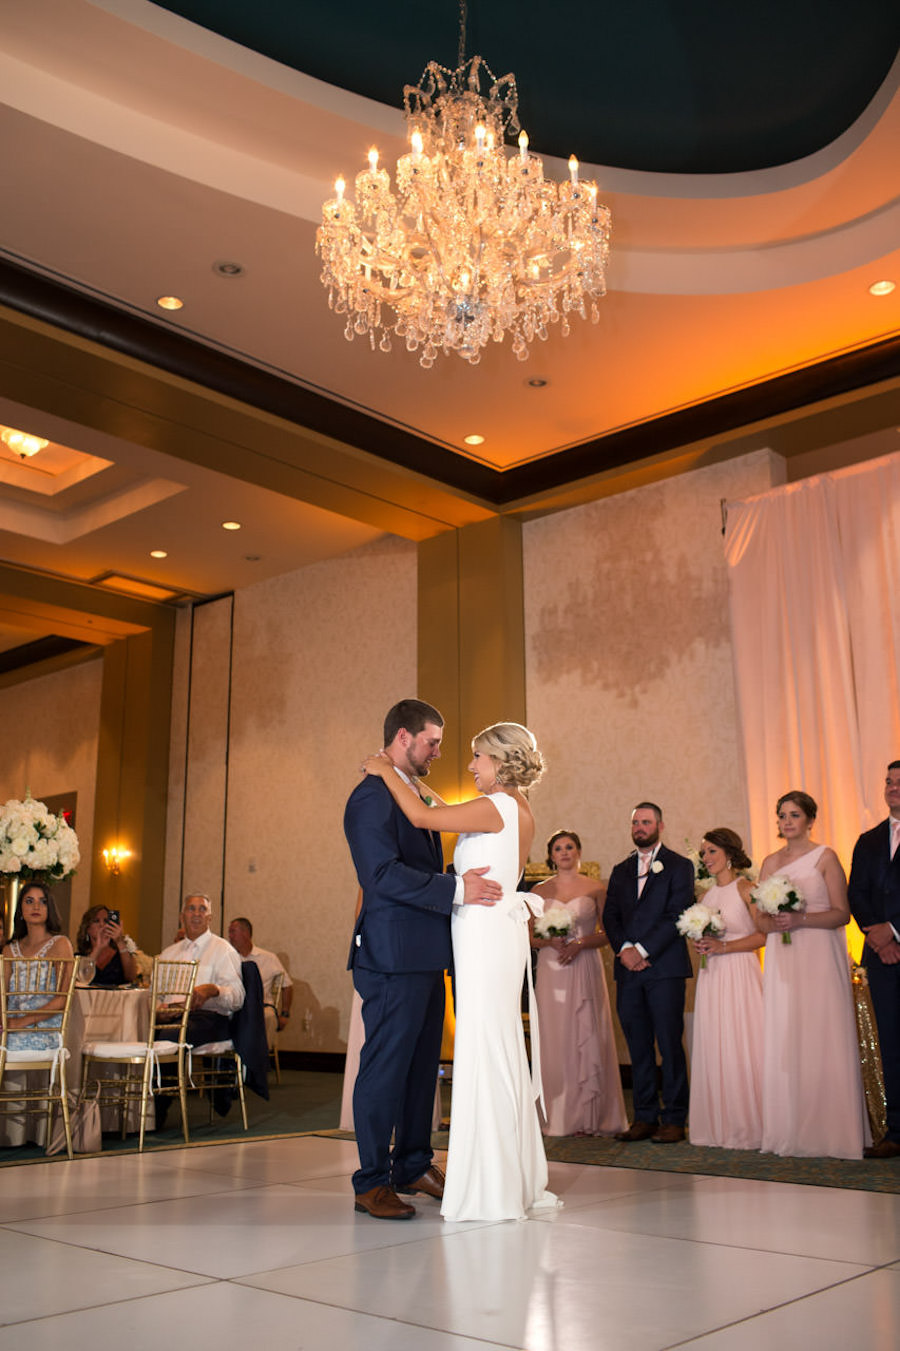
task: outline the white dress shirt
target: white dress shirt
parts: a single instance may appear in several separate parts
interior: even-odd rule
[[[245,997],[240,968],[240,954],[225,940],[208,930],[195,940],[184,939],[166,948],[160,955],[160,960],[173,961],[198,961],[196,984],[216,984],[219,988],[219,994],[205,1001],[202,1008],[229,1016],[242,1007]]]
[[[264,1003],[272,1003],[272,985],[277,974],[283,973],[283,988],[289,988],[292,984],[291,978],[276,954],[268,950],[262,949],[254,945],[251,949],[248,960],[254,961],[259,968],[263,987],[263,997]]]

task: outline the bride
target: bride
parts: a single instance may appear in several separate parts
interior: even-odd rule
[[[517,723],[498,723],[479,733],[472,742],[473,758],[468,767],[481,797],[449,806],[433,795],[422,797],[394,771],[390,761],[381,754],[366,759],[365,771],[379,775],[411,823],[420,828],[460,833],[453,860],[457,876],[474,867],[489,867],[488,875],[502,884],[504,896],[493,906],[471,905],[454,907],[451,923],[455,972],[456,1025],[451,1122],[442,1215],[452,1221],[522,1219],[530,1208],[556,1206],[557,1198],[547,1191],[548,1172],[525,1048],[520,1005],[529,952],[528,907],[515,890],[534,836],[534,820],[523,791],[539,780],[544,764],[532,733]]]

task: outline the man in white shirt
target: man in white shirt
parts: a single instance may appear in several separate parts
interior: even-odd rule
[[[275,952],[260,948],[253,943],[253,929],[251,921],[245,917],[237,917],[229,923],[228,939],[243,960],[251,960],[258,966],[263,986],[264,1010],[268,1045],[272,1046],[275,1033],[283,1028],[289,1018],[293,995],[291,978]],[[277,1010],[273,996],[273,984],[279,972],[282,977],[281,1007]]]
[[[245,994],[240,972],[240,958],[230,943],[210,931],[211,903],[204,893],[192,893],[186,897],[181,915],[185,938],[167,947],[160,955],[163,961],[198,961],[198,968],[187,1029],[188,1040],[195,1045],[228,1038],[231,1015],[243,1006]]]
[[[161,951],[160,958],[167,961],[198,961],[198,967],[186,1032],[188,1041],[193,1047],[230,1039],[230,1016],[244,1005],[245,992],[241,977],[240,958],[230,943],[210,931],[211,902],[204,893],[192,893],[186,896],[181,914],[184,938]],[[163,1128],[171,1101],[170,1095],[164,1093],[156,1097],[156,1129]],[[224,1106],[217,1105],[217,1110],[224,1111]]]

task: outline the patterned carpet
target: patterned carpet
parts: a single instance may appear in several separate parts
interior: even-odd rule
[[[827,1159],[784,1159],[755,1152],[692,1147],[689,1143],[656,1145],[649,1141],[627,1145],[606,1138],[568,1137],[545,1140],[549,1160],[587,1165],[738,1177],[808,1185],[900,1193],[900,1160],[856,1162]],[[334,1128],[340,1116],[341,1074],[285,1070],[280,1087],[271,1080],[269,1102],[247,1094],[249,1130],[244,1134],[236,1107],[223,1119],[216,1116],[210,1124],[203,1104],[193,1097],[190,1108],[191,1143],[196,1145],[311,1133],[351,1140],[354,1135]],[[179,1115],[174,1109],[164,1131],[147,1134],[146,1150],[184,1148]],[[45,1161],[44,1151],[32,1145],[18,1148],[0,1148],[0,1166]],[[136,1152],[137,1136],[129,1135],[124,1142],[115,1134],[104,1134],[103,1153]],[[434,1135],[435,1148],[447,1148],[447,1130]],[[444,1111],[449,1112],[449,1085],[444,1085]],[[53,1162],[64,1161],[65,1155],[55,1157]]]

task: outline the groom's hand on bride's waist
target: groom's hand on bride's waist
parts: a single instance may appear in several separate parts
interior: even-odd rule
[[[485,874],[490,870],[486,867],[470,869],[461,876],[464,884],[463,904],[493,905],[502,898],[502,887],[495,881],[487,879]]]

